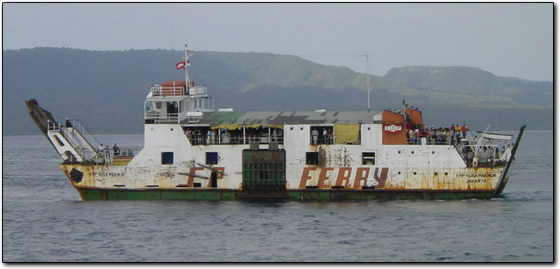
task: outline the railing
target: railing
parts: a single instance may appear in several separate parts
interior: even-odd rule
[[[64,128],[64,125],[59,123],[53,122],[47,122],[48,131],[55,131],[60,133],[65,139],[69,144],[69,146],[75,150],[77,154],[81,156],[84,159],[88,159],[94,156],[93,148],[85,136],[86,135],[93,137],[97,141],[85,127],[77,120],[66,120],[66,128]]]
[[[495,145],[491,145],[489,146],[482,146],[478,151],[476,155],[477,161],[476,167],[488,167],[503,166],[506,164],[506,160],[502,159],[500,156],[506,152],[499,152],[499,146]],[[470,167],[474,166],[474,159],[475,155],[472,149],[466,150],[468,146],[465,146],[461,149],[457,146],[459,152],[461,156],[469,168]]]
[[[424,138],[408,138],[408,140],[407,140],[409,145],[453,145],[457,144],[455,140],[448,139],[442,140],[437,139],[433,139],[426,137]]]
[[[47,124],[48,131],[61,131],[62,129],[62,124],[56,123],[57,122],[52,122],[48,121]]]
[[[255,142],[262,144],[268,144],[272,142],[275,142],[279,144],[284,144],[284,136],[236,136],[226,135],[222,134],[221,136],[215,135],[200,135],[186,134],[187,138],[188,138],[192,145],[212,145],[235,144],[249,144]]]
[[[310,139],[312,145],[323,144],[334,144],[334,142],[336,138],[336,136],[328,137],[317,137],[311,136]]]
[[[159,85],[157,86],[152,86],[150,89],[152,96],[183,96],[187,95],[196,96],[202,96],[207,95],[207,86],[193,86],[186,88],[182,86],[168,87],[164,87]]]
[[[195,87],[190,87],[188,90],[188,94],[192,96],[200,96],[207,95],[207,87],[205,86],[193,86]]]
[[[97,159],[98,163],[107,165],[113,163],[115,158],[116,159],[132,159],[133,156],[134,158],[134,151],[131,149],[125,148],[121,149],[119,148],[115,149],[109,148],[104,148],[97,151],[97,158],[101,158],[101,160]],[[96,160],[95,156],[94,158],[93,157],[94,161]]]
[[[152,96],[182,96],[187,95],[187,93],[185,89],[185,87],[170,87],[154,86],[149,90],[152,92]]]
[[[178,124],[179,122],[179,113],[161,113],[154,111],[150,111],[145,114],[145,120],[151,121],[154,123],[159,123]],[[161,116],[164,115],[163,117]]]

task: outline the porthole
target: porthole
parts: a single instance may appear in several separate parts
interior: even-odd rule
[[[401,151],[399,149],[398,154],[401,154]]]
[[[432,154],[435,154],[435,151],[432,151]]]
[[[293,130],[293,127],[290,127],[290,130]]]
[[[371,130],[370,126],[369,128],[368,126],[367,130]]]
[[[411,151],[411,154],[414,154],[414,151]]]
[[[173,131],[173,128],[170,128],[170,131]]]
[[[414,175],[417,175],[417,172],[413,172]]]
[[[434,172],[434,176],[437,176],[439,174],[436,172]]]
[[[400,175],[401,173],[399,170],[398,174]]]
[[[445,176],[449,175],[448,174],[448,172],[445,172]]]

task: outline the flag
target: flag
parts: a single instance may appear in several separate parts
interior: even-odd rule
[[[176,64],[176,69],[184,69],[185,67],[185,62],[183,61],[179,62]]]

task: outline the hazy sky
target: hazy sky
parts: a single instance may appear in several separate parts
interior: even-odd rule
[[[369,54],[371,74],[384,75],[390,68],[410,65],[465,66],[479,67],[500,76],[512,76],[526,79],[553,81],[553,4],[522,3],[490,4],[483,3],[449,4],[408,3],[394,4],[379,3],[347,4],[210,4],[131,4],[3,3],[3,49],[43,47],[66,47],[96,50],[115,50],[157,48],[182,50],[183,44],[188,43],[190,49],[212,51],[261,52],[296,55],[323,64],[347,66],[359,72],[366,72],[365,53]]]

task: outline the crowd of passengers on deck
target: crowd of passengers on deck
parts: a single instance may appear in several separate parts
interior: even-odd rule
[[[467,138],[467,134],[468,128],[464,122],[462,126],[458,124],[456,125],[452,124],[450,128],[445,128],[441,127],[437,128],[433,125],[429,129],[424,127],[417,124],[407,126],[408,132],[407,131],[408,144],[431,144],[450,145],[454,145],[461,141],[462,138]]]
[[[264,127],[250,128],[246,128],[244,133],[242,129],[229,130],[224,128],[222,129],[213,129],[206,127],[195,127],[191,128],[186,128],[185,133],[192,145],[232,144],[248,144],[253,142],[264,143],[276,142],[283,143],[283,132],[281,128],[270,128]]]

